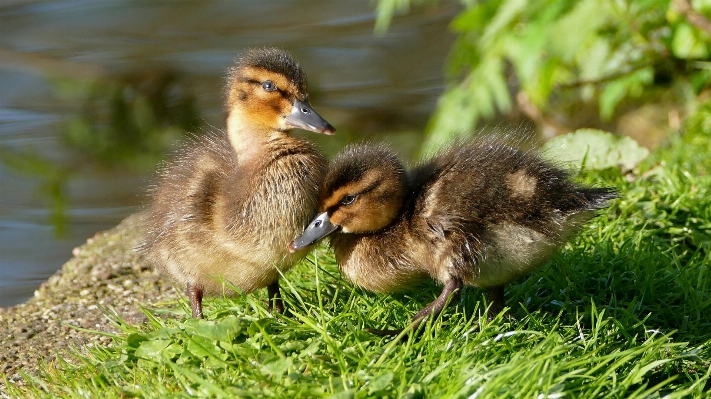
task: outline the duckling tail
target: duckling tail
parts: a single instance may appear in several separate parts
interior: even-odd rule
[[[578,191],[586,198],[587,204],[589,210],[595,210],[604,208],[609,205],[608,201],[619,198],[619,193],[615,188],[583,188]]]

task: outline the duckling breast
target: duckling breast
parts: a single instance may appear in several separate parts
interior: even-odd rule
[[[155,266],[165,271],[180,283],[204,285],[206,294],[219,294],[222,290],[220,279],[228,280],[246,293],[265,286],[279,279],[279,270],[284,272],[304,256],[306,252],[288,253],[287,244],[300,233],[316,213],[318,181],[325,169],[325,161],[318,151],[306,142],[288,137],[270,144],[254,162],[240,162],[226,137],[218,134],[200,138],[164,168],[163,175],[155,192],[153,204],[149,210],[149,226],[144,245],[146,255]]]
[[[325,160],[315,148],[305,141],[290,138],[286,140],[278,140],[269,143],[269,147],[251,168],[256,170],[245,183],[242,176],[235,176],[235,180],[230,189],[230,195],[225,199],[232,202],[224,216],[224,223],[231,236],[249,240],[252,245],[278,246],[281,253],[289,253],[284,243],[288,243],[306,227],[308,223],[316,214],[319,182],[325,170]]]
[[[415,284],[428,278],[429,274],[427,270],[421,263],[422,246],[418,246],[416,242],[408,239],[397,227],[369,235],[347,234],[336,234],[331,239],[331,244],[333,248],[341,271],[344,277],[354,284],[369,291],[379,293],[388,293],[408,290]]]

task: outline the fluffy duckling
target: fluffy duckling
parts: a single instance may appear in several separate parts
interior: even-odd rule
[[[458,294],[464,284],[489,289],[490,312],[497,314],[504,308],[504,285],[518,277],[529,273],[547,261],[597,210],[605,207],[616,195],[613,189],[584,187],[572,182],[568,173],[532,152],[519,150],[503,141],[490,137],[454,145],[407,174],[398,158],[385,147],[374,145],[357,145],[348,147],[333,160],[322,185],[319,203],[319,214],[289,247],[291,251],[298,251],[331,234],[331,241],[340,269],[347,279],[369,291],[384,293],[408,289],[413,283],[428,277],[445,286],[440,296],[416,314],[413,320],[416,327],[426,315],[438,316],[452,294]],[[383,335],[396,334],[403,330],[370,330]]]
[[[306,255],[305,251],[290,253],[286,248],[291,239],[302,231],[316,213],[319,182],[323,176],[326,163],[319,151],[307,141],[290,136],[289,129],[297,128],[334,135],[334,127],[318,115],[309,104],[306,75],[288,53],[274,48],[247,49],[228,73],[226,94],[227,130],[196,138],[178,152],[177,157],[163,166],[147,213],[149,226],[142,248],[149,261],[180,284],[186,284],[193,317],[203,318],[202,296],[223,293],[220,277],[246,293],[268,286],[271,310],[274,305],[281,314],[283,305],[279,295],[279,271],[285,271]]]

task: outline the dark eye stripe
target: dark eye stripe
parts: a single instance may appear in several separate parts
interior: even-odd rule
[[[244,78],[240,78],[239,80],[240,82],[252,84],[261,86],[263,82],[254,79]],[[275,91],[279,93],[282,97],[291,101],[291,97],[292,97],[289,93],[284,90],[277,87]]]
[[[359,196],[367,193],[373,190],[382,183],[383,179],[377,179],[363,190],[353,195],[354,196]],[[331,206],[326,209],[326,210],[330,216],[334,211],[343,206],[347,206],[338,201],[337,203]],[[342,187],[342,186],[334,190],[334,192]]]
[[[281,89],[277,88],[276,92],[277,91],[283,98],[290,100],[291,96],[285,91]],[[292,103],[293,105],[293,100]]]
[[[361,191],[358,195],[362,194],[367,193],[373,190],[379,185],[382,183],[383,179],[377,179],[372,183],[365,189]]]

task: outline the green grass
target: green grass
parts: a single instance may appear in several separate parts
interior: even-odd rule
[[[581,181],[620,187],[622,198],[596,218],[544,268],[507,286],[506,296],[514,319],[486,320],[483,292],[470,288],[434,322],[428,321],[420,338],[380,338],[364,332],[363,327],[386,328],[403,327],[414,313],[438,295],[438,287],[430,283],[408,294],[378,296],[354,289],[340,278],[332,256],[323,246],[317,249],[311,258],[287,274],[282,285],[290,312],[279,321],[267,314],[264,291],[247,297],[207,299],[205,321],[189,320],[187,304],[145,312],[151,321],[137,327],[115,320],[122,332],[110,347],[91,349],[84,355],[74,355],[76,366],[61,361],[37,377],[26,377],[28,387],[11,389],[10,395],[25,397],[196,397],[469,398],[586,398],[711,397],[711,139],[702,133],[687,136],[652,154],[632,179],[613,170],[580,175]],[[163,312],[169,317],[152,317]]]

